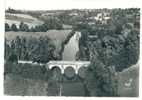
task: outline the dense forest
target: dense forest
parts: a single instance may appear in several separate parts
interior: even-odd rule
[[[117,85],[116,72],[124,70],[124,69],[129,67],[132,65],[137,63],[139,58],[139,47],[140,21],[139,10],[137,9],[138,10],[133,9],[135,10],[118,10],[112,11],[112,15],[111,19],[108,24],[95,24],[95,26],[91,27],[87,24],[82,25],[82,24],[78,26],[79,28],[82,32],[82,36],[79,43],[80,49],[79,53],[78,54],[78,59],[85,60],[90,60],[91,64],[87,72],[86,79],[86,83],[88,87],[89,90],[91,91],[92,95],[105,96],[116,96],[117,94]]]
[[[80,49],[78,56],[78,59],[85,60],[91,60],[94,55],[93,54],[94,50],[99,55],[99,59],[106,65],[115,65],[117,71],[122,71],[123,69],[128,67],[136,63],[138,63],[137,62],[139,58],[139,38],[140,28],[140,24],[139,20],[140,20],[139,12],[138,8],[136,11],[132,9],[133,10],[116,10],[113,12],[112,10],[112,16],[110,21],[106,24],[97,24],[93,25],[83,24],[77,26],[77,29],[81,31],[82,32],[82,36],[79,43]]]
[[[27,60],[25,61],[32,60],[34,62],[43,63],[47,63],[49,61],[54,59],[54,60],[58,59],[54,54],[55,46],[53,45],[48,37],[40,37],[39,39],[31,37],[30,39],[26,39],[25,37],[18,37],[17,35],[16,39],[11,41],[10,44],[9,44],[5,42],[5,60],[7,60],[13,62],[17,62],[19,60]]]

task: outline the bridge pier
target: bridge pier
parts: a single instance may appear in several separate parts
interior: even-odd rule
[[[61,74],[64,74],[64,67],[65,66],[61,65]]]
[[[80,65],[76,65],[75,72],[76,76],[77,75],[79,70],[81,66]]]

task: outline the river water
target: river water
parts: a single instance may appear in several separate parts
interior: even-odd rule
[[[62,58],[64,58],[61,60],[68,61],[75,61],[76,59],[76,54],[79,50],[79,38],[81,37],[81,33],[80,32],[76,32],[70,39],[69,41],[65,46],[64,50],[62,54]]]

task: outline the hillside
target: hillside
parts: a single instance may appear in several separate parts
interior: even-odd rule
[[[14,40],[17,36],[22,37],[30,38],[33,37],[37,38],[41,37],[45,37],[46,36],[52,39],[53,40],[58,40],[63,41],[66,37],[71,31],[72,30],[50,30],[46,32],[7,32],[6,31],[5,36],[8,41]]]
[[[6,13],[5,16],[6,20],[5,18],[5,22],[9,24],[9,25],[16,24],[18,27],[20,23],[20,22],[24,22],[25,23],[30,27],[35,27],[36,25],[40,25],[44,23],[42,21],[27,14],[20,14],[16,13],[18,14]]]
[[[134,96],[138,96],[139,94],[138,95],[139,87],[139,65],[137,64],[135,65],[134,65],[126,69],[119,73],[118,74],[118,83],[119,81],[118,90],[118,94],[121,96],[127,96],[125,97],[129,96],[133,97]]]

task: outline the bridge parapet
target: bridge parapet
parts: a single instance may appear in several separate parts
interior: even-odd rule
[[[75,71],[76,74],[78,74],[78,70],[82,67],[88,67],[88,66],[90,63],[90,61],[51,61],[47,63],[46,68],[50,70],[51,69],[54,67],[56,67],[60,68],[62,74],[64,74],[64,70],[68,67],[72,67]]]

